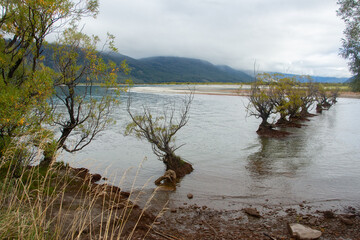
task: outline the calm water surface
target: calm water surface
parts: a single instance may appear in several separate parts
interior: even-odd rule
[[[178,134],[176,140],[177,144],[187,143],[176,153],[193,164],[195,170],[178,184],[176,192],[159,192],[157,200],[161,203],[168,201],[175,206],[187,201],[186,195],[190,192],[194,194],[193,203],[210,207],[227,209],[236,208],[241,204],[261,204],[266,203],[288,205],[298,204],[304,201],[319,207],[334,207],[360,204],[360,99],[342,99],[331,109],[305,123],[307,126],[300,129],[288,129],[294,134],[284,139],[274,139],[260,138],[256,133],[260,120],[246,116],[245,108],[247,101],[246,97],[232,96],[196,95],[193,102],[189,122]],[[122,136],[128,119],[124,104],[113,114],[118,123],[104,132],[92,144],[76,155],[63,154],[64,161],[70,162],[72,166],[87,167],[93,172],[98,172],[126,190],[130,190],[134,177],[136,190],[142,187],[145,193],[149,194],[155,189],[154,180],[164,173],[164,166],[152,152],[149,143],[135,138]],[[133,106],[135,110],[144,105],[162,109],[163,104],[173,101],[181,101],[183,96],[178,94],[150,93],[137,93],[135,89]],[[127,176],[122,177],[127,169]]]

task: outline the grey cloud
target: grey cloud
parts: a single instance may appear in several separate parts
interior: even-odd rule
[[[100,0],[100,14],[96,20],[86,20],[85,32],[101,35],[111,32],[116,36],[116,41],[120,52],[135,58],[162,55],[200,58],[216,64],[226,64],[239,69],[251,69],[255,58],[260,65],[260,70],[267,71],[282,71],[286,68],[295,73],[329,76],[349,76],[346,63],[337,53],[341,45],[341,41],[344,24],[336,15],[336,1],[322,0],[305,0],[299,1],[281,0],[139,0]]]

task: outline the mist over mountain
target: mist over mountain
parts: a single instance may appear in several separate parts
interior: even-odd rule
[[[126,60],[131,69],[131,77],[135,83],[168,83],[175,82],[179,83],[190,82],[208,83],[217,82],[229,82],[231,83],[250,82],[254,80],[253,72],[250,70],[237,70],[225,65],[215,65],[209,62],[203,60],[197,59],[177,57],[166,57],[164,56],[136,59],[120,54],[116,54],[109,57],[112,61],[119,62],[123,60]],[[327,83],[346,83],[350,78],[325,77],[319,76],[311,76],[314,82]],[[298,76],[298,80],[302,82],[306,81],[296,74],[283,74],[286,76]]]
[[[237,70],[225,65],[216,65],[204,60],[190,58],[162,56],[137,59],[132,58],[128,56],[117,53],[99,53],[106,61],[111,60],[118,64],[125,59],[131,70],[130,77],[134,83],[141,84],[164,83],[246,83],[254,80],[253,72],[249,70]],[[312,77],[315,82],[328,83],[344,83],[348,81],[348,78],[325,77],[313,76]],[[53,67],[53,62],[51,56],[53,52],[50,47],[44,50],[46,65]],[[283,74],[286,76],[298,76],[300,75],[288,74]],[[120,74],[119,78],[121,79],[127,77]],[[299,77],[299,81],[305,81]]]
[[[227,66],[217,66],[203,60],[177,57],[154,57],[138,59],[134,59],[124,55],[117,54],[106,57],[115,62],[119,62],[123,60],[126,60],[131,70],[130,76],[135,83],[160,83],[179,82],[177,83],[190,82],[209,83],[216,82],[230,82],[234,83],[247,82],[253,81],[253,77],[241,71],[233,69]]]

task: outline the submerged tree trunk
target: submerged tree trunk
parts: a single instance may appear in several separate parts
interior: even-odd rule
[[[317,104],[316,108],[316,112],[318,113],[322,113],[323,109],[322,105],[320,104],[321,103]]]
[[[277,121],[275,125],[277,126],[281,126],[286,125],[290,122],[285,118],[287,117],[280,117],[278,121]]]
[[[290,133],[283,131],[281,131],[273,129],[274,126],[273,125],[268,123],[268,122],[263,120],[261,124],[259,126],[258,130],[256,131],[258,135],[264,137],[277,138],[281,138],[289,135]]]
[[[329,102],[325,101],[322,105],[322,108],[326,110],[330,109],[331,105]]]
[[[193,170],[193,168],[191,164],[183,160],[178,156],[172,153],[173,154],[167,154],[164,159],[163,161],[166,166],[166,170],[171,170],[175,171],[177,179],[178,178],[184,177],[186,174],[190,174]]]
[[[259,135],[259,131],[260,132],[264,130],[271,130],[273,127],[273,125],[268,123],[267,121],[267,117],[266,119],[264,118],[263,117],[261,124],[259,126],[258,130],[256,131]]]
[[[309,113],[308,109],[304,108],[303,108],[300,113],[300,117],[305,119],[309,117],[313,117],[317,115],[310,113]]]

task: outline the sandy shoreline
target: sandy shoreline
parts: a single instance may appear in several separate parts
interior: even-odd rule
[[[192,92],[196,94],[213,95],[238,96],[249,96],[251,85],[196,85],[192,86],[178,85],[151,86],[143,86],[139,85],[132,88],[131,91],[141,93],[153,93],[176,94],[184,94]],[[360,98],[360,93],[346,91],[342,91],[338,94],[340,98]]]

